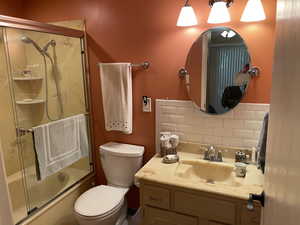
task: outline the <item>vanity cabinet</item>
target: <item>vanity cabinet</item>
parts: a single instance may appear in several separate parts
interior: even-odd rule
[[[259,204],[255,204],[255,211],[249,211],[246,207],[246,200],[243,200],[204,192],[164,185],[157,183],[141,181],[141,186],[140,190],[141,198],[141,204],[143,211],[143,221],[142,225],[260,225],[260,214],[261,208]]]

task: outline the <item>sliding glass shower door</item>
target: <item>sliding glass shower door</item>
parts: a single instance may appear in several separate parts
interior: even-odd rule
[[[39,179],[39,165],[32,128],[78,115],[84,115],[88,123],[86,88],[84,69],[83,48],[82,39],[59,35],[11,28],[1,28],[3,40],[0,46],[0,58],[7,69],[0,77],[5,80],[7,86],[0,93],[7,102],[7,112],[0,116],[0,120],[4,119],[8,130],[6,137],[1,136],[14,145],[15,155],[8,153],[5,160],[14,212],[16,222],[24,218],[24,210],[28,215],[53,199],[92,171],[90,156],[84,157],[44,179]],[[87,127],[85,132],[89,135],[89,131]]]

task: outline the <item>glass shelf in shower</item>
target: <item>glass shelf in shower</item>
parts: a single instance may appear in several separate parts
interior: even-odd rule
[[[28,81],[41,80],[44,78],[42,77],[39,76],[35,77],[13,77],[13,80],[16,81]]]
[[[32,101],[24,100],[20,100],[16,101],[16,104],[21,105],[25,105],[40,104],[45,102],[45,100],[43,99],[33,99]]]

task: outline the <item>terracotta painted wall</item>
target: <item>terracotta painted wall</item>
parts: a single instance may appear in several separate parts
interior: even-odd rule
[[[17,17],[21,17],[23,14],[23,10],[22,12],[23,6],[23,0],[2,0],[0,3],[0,15],[4,15]]]
[[[93,112],[95,123],[94,127],[95,133],[95,151],[100,144],[111,140],[142,145],[146,146],[145,160],[149,159],[155,152],[155,117],[154,113],[142,113],[141,105],[142,95],[151,96],[153,100],[157,98],[182,99],[188,99],[184,83],[177,76],[178,70],[184,65],[188,50],[196,38],[206,29],[212,26],[206,23],[209,11],[208,1],[204,0],[200,1],[192,0],[191,3],[196,11],[200,24],[193,28],[179,28],[175,26],[178,14],[184,1],[174,0],[134,0],[130,1],[92,0],[87,1],[81,0],[26,0],[24,18],[47,22],[86,18],[87,27],[93,102]],[[115,132],[105,132],[104,128],[100,84],[97,62],[133,62],[138,63],[146,60],[151,61],[151,68],[146,71],[138,71],[134,73],[133,81],[134,101],[134,131],[132,135],[125,135]],[[247,24],[239,22],[240,17],[247,0],[239,0],[234,3],[230,10],[232,17],[232,23],[224,24],[238,31],[244,38],[249,47],[254,64],[262,69],[261,76],[252,82],[250,92],[243,102],[269,103],[270,96],[272,63],[274,43],[276,0],[263,0],[268,18],[265,22]],[[98,175],[98,182],[103,181],[103,176],[100,171]],[[101,171],[99,164],[97,170]]]

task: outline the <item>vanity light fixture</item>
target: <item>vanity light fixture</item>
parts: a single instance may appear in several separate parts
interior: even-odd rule
[[[195,14],[194,10],[190,4],[189,6],[189,0],[186,0],[186,2],[184,6],[182,8],[177,21],[177,26],[179,27],[183,27],[194,26],[198,24],[197,18]]]
[[[241,19],[242,22],[253,22],[265,20],[266,18],[265,12],[261,0],[248,0],[247,4],[243,12]]]
[[[225,23],[231,21],[231,18],[228,9],[232,4],[233,2],[233,0],[209,0],[209,4],[211,8],[211,10],[207,22],[211,24]]]

